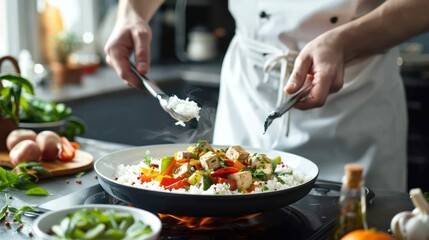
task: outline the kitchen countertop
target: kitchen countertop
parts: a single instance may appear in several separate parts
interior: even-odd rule
[[[74,175],[53,178],[49,179],[41,180],[38,184],[48,190],[51,195],[42,197],[25,195],[24,191],[13,189],[5,191],[6,195],[0,197],[0,202],[3,207],[6,198],[8,205],[18,208],[25,205],[36,206],[42,204],[73,192],[82,189],[98,184],[94,170],[89,170],[79,178]],[[412,210],[413,206],[407,193],[391,192],[380,190],[374,190],[375,196],[372,202],[368,207],[368,213],[367,218],[370,226],[382,230],[387,231],[389,227],[391,219],[396,213],[407,210]],[[81,149],[92,154],[95,160],[109,153],[133,146],[82,138],[77,138],[81,145]],[[0,234],[3,239],[30,239],[31,225],[34,219],[26,216],[21,216],[25,226],[20,231],[16,231],[18,224],[13,222],[11,227],[7,227],[2,224],[0,226]],[[75,181],[79,179],[81,183]]]

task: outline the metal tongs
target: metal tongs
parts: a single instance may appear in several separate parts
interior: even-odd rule
[[[312,87],[313,86],[311,82],[312,81],[306,81],[303,87],[293,94],[289,95],[286,101],[282,103],[268,115],[264,123],[264,133],[262,134],[265,134],[269,126],[272,124],[273,120],[280,117],[292,108],[304,95],[308,93],[308,92]]]
[[[149,91],[151,95],[158,99],[161,106],[169,115],[178,121],[185,122],[187,122],[193,118],[193,117],[183,115],[183,114],[178,113],[171,108],[168,105],[170,97],[162,91],[154,81],[145,75],[139,73],[136,68],[132,63],[131,65],[131,69],[135,74],[141,81],[144,87]]]

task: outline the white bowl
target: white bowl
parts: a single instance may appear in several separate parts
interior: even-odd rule
[[[153,240],[157,239],[160,234],[162,226],[160,219],[155,215],[147,211],[137,208],[125,206],[118,205],[100,204],[90,204],[88,205],[81,205],[73,206],[60,210],[45,213],[38,217],[35,221],[31,230],[38,240],[39,239],[49,240],[58,239],[53,236],[48,234],[52,226],[60,223],[67,215],[67,214],[71,214],[79,210],[89,208],[97,208],[103,211],[109,210],[113,210],[116,212],[126,212],[132,214],[135,220],[135,221],[140,220],[149,225],[152,229],[152,233],[148,234],[145,239],[149,240]]]

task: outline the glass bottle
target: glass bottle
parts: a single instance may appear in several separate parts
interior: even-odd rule
[[[344,170],[345,172],[342,180],[342,184],[339,201],[339,210],[336,219],[336,223],[332,239],[336,240],[339,239],[351,231],[358,229],[367,229],[366,216],[366,198],[363,176],[363,166],[360,164],[346,164]]]

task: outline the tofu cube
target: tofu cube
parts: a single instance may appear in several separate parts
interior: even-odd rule
[[[254,154],[250,157],[249,162],[250,166],[253,168],[257,168],[262,164],[267,162],[271,163],[271,159],[270,159],[264,154]]]
[[[201,140],[195,145],[194,152],[195,154],[199,155],[199,153],[203,152],[207,152],[206,153],[210,151],[215,152],[213,148],[207,141]]]
[[[216,169],[220,167],[221,167],[220,160],[219,158],[214,152],[210,151],[200,157],[200,159],[199,159],[202,166],[205,170],[212,169]]]
[[[268,176],[269,176],[274,172],[273,167],[271,163],[272,162],[263,162],[265,163],[261,163],[257,168],[259,170],[263,172]]]
[[[249,162],[251,167],[255,169],[257,169],[263,172],[267,175],[271,175],[274,171],[273,167],[271,163],[271,159],[269,158],[264,154],[255,154],[251,156]]]
[[[237,188],[248,189],[251,187],[252,183],[252,176],[250,171],[241,171],[243,172],[239,172],[228,175],[228,179],[232,179],[236,181],[237,185]]]
[[[187,151],[178,151],[176,155],[176,160],[188,159],[193,158],[194,158],[195,154],[193,152]]]
[[[242,147],[240,146],[232,146],[230,147],[229,147],[225,155],[230,159],[232,160],[236,159],[242,163],[248,160],[250,154]]]
[[[175,170],[175,173],[173,175],[174,178],[186,178],[192,175],[191,169],[190,168],[190,164],[188,163],[186,163],[184,164]]]

